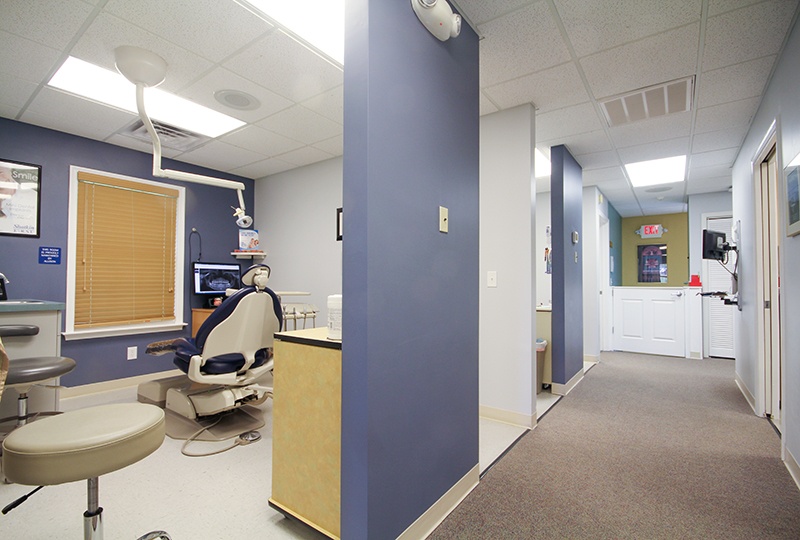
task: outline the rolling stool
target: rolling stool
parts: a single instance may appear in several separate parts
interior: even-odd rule
[[[16,427],[26,424],[29,417],[28,410],[28,392],[34,386],[59,377],[68,373],[74,369],[76,364],[73,359],[60,356],[46,356],[10,360],[5,387],[14,387],[19,394],[17,405]],[[34,325],[0,325],[0,337],[34,336],[38,334],[39,328]],[[1,418],[0,423],[8,421],[15,417]],[[58,412],[37,413],[40,414],[58,414]]]
[[[10,481],[25,485],[54,485],[87,479],[88,508],[84,514],[84,540],[103,540],[102,513],[98,498],[98,479],[101,475],[121,469],[148,456],[160,447],[165,437],[165,423],[163,410],[153,405],[138,403],[118,403],[85,408],[42,419],[18,428],[8,435],[2,444],[4,473]],[[146,534],[139,539],[170,539],[169,535],[161,530]]]

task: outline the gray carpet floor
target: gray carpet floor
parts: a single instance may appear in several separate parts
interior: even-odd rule
[[[589,539],[800,539],[800,491],[780,459],[780,438],[767,420],[756,417],[734,382],[734,361],[713,359],[693,360],[622,353],[604,353],[601,361],[568,396],[564,398],[484,476],[480,483],[432,534],[429,539],[516,539],[520,538]]]

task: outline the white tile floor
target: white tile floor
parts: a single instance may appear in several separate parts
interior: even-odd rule
[[[159,450],[136,464],[101,477],[99,481],[100,504],[104,509],[104,525],[106,538],[135,538],[151,530],[165,529],[175,540],[188,539],[204,540],[255,537],[261,539],[319,539],[323,536],[298,522],[286,519],[267,504],[271,482],[271,400],[261,406],[265,413],[266,425],[260,431],[263,437],[262,441],[213,456],[192,458],[180,454],[183,442],[167,438]],[[86,509],[86,482],[47,487],[34,495],[25,503],[0,519],[0,538],[50,539],[83,538],[82,512]],[[480,424],[479,460],[482,473],[527,429],[482,418]],[[136,401],[136,386],[120,390],[62,399],[62,409],[66,411],[100,404]],[[0,506],[4,506],[32,489],[28,486],[0,483]],[[537,412],[539,417],[560,398],[544,391],[537,396]],[[212,451],[230,443],[196,443],[190,448],[194,452]]]

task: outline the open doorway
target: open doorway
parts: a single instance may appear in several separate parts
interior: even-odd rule
[[[778,190],[780,186],[776,136],[774,130],[759,153],[753,167],[756,208],[756,237],[757,305],[763,308],[762,314],[758,319],[759,380],[763,389],[763,398],[759,405],[764,415],[771,419],[774,426],[781,432],[782,384],[780,305],[780,244],[781,236],[778,225],[779,208],[778,203]]]

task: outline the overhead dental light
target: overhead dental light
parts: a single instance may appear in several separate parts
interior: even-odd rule
[[[412,8],[419,19],[423,24],[435,37],[441,41],[446,41],[451,37],[456,37],[460,34],[461,26],[461,16],[453,13],[452,8],[446,0],[411,0]]]
[[[237,190],[239,206],[233,207],[237,225],[241,228],[249,228],[254,221],[246,212],[243,196],[244,184],[239,182],[186,172],[161,168],[162,151],[159,136],[146,112],[144,102],[144,89],[162,84],[166,76],[167,64],[165,60],[153,52],[135,46],[120,46],[115,49],[115,66],[121,74],[136,86],[136,103],[139,116],[148,132],[153,144],[153,176],[191,182]]]

